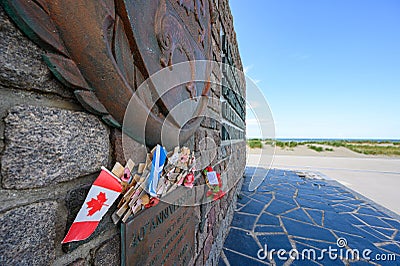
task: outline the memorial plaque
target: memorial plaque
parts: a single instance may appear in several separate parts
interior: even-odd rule
[[[196,218],[194,211],[194,207],[187,207],[161,202],[157,205],[144,211],[125,224],[121,225],[122,245],[121,259],[122,265],[188,265],[195,252],[194,247]]]

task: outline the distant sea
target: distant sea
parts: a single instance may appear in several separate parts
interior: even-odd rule
[[[387,141],[394,142],[400,142],[400,139],[345,139],[325,138],[277,138],[276,140],[284,142],[288,142],[292,141],[299,142],[306,142],[310,141],[314,142],[331,141],[364,141],[383,142]]]

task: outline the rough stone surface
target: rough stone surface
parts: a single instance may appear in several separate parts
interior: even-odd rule
[[[83,108],[78,102],[73,99],[62,99],[58,96],[50,94],[40,94],[36,92],[32,91],[26,91],[18,89],[1,88],[1,83],[0,85],[0,139],[3,140],[4,138],[4,119],[7,115],[9,109],[16,105],[34,105],[43,106],[56,107],[64,109],[81,111]]]
[[[117,235],[111,240],[106,243],[97,250],[95,254],[94,260],[94,264],[95,266],[100,265],[119,265],[121,264],[120,259],[120,235]]]
[[[213,227],[213,236],[216,232],[216,236],[214,236],[214,240],[210,251],[205,261],[204,265],[216,265],[220,255],[226,236],[228,235],[229,229],[236,204],[236,196],[240,189],[242,185],[243,180],[240,180],[237,186],[231,190],[228,194],[223,197],[223,199],[231,198],[228,205],[225,200],[224,203],[227,207],[224,211],[220,210],[220,214],[225,214],[223,215],[218,215],[218,222],[215,224],[218,224],[218,228]],[[220,204],[224,204],[223,201],[220,201]],[[230,196],[233,195],[234,197]]]
[[[2,183],[4,188],[28,188],[41,187],[51,184],[71,180],[84,175],[99,171],[102,165],[107,165],[109,157],[109,130],[99,119],[86,113],[69,111],[55,108],[31,106],[17,106],[12,108],[5,120],[6,124],[5,132],[6,146],[1,160],[3,178]]]
[[[67,223],[70,225],[66,227],[68,227],[72,224],[77,214],[81,208],[88,193],[91,187],[91,184],[84,184],[68,192],[65,202],[66,202],[66,206],[68,210]]]
[[[201,250],[195,262],[195,266],[203,266],[204,264],[203,260],[204,261],[203,255],[204,257],[204,252],[205,251]]]
[[[27,90],[35,90],[50,93],[55,93],[61,96],[69,98],[74,98],[72,91],[64,87],[57,81],[54,78],[42,59],[43,50],[41,49],[31,41],[12,23],[2,7],[0,7],[0,87],[12,87]]]
[[[41,203],[34,203],[26,206],[13,209],[0,215],[0,265],[50,265],[55,257],[54,243],[55,233],[55,216],[57,205],[53,202],[43,202]]]
[[[78,259],[73,262],[67,265],[70,266],[85,266],[86,264],[86,263],[85,259],[81,259],[83,258],[79,259]]]
[[[212,246],[212,244],[214,239],[212,234],[210,233],[207,238],[204,245],[204,262],[206,262],[210,253]]]
[[[119,129],[113,129],[111,133],[111,141],[114,149],[112,153],[112,157],[115,162],[120,162],[123,166],[128,159],[132,159],[136,164],[146,161],[147,150],[145,146],[128,137],[127,135],[123,135]]]

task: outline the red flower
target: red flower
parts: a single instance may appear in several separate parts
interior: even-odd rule
[[[213,191],[212,190],[208,190],[206,194],[207,197],[209,197],[213,195]]]
[[[186,182],[188,182],[192,183],[194,180],[194,174],[193,173],[189,173],[186,177]]]
[[[213,198],[215,200],[221,199],[226,193],[221,190],[215,194]]]
[[[212,172],[213,170],[214,169],[210,166],[209,166],[206,168],[207,172]]]
[[[149,202],[149,203],[145,205],[145,208],[149,208],[155,206],[159,203],[159,199],[156,197],[152,197]]]
[[[193,186],[194,178],[194,174],[192,173],[190,173],[185,177],[184,186],[192,188]]]

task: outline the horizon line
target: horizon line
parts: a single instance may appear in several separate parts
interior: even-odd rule
[[[336,137],[280,137],[270,138],[250,137],[246,137],[246,139],[261,139],[265,140],[270,139],[291,139],[296,140],[300,139],[305,140],[316,140],[314,139],[321,140],[383,140],[400,141],[400,138],[377,138],[351,137],[338,138]]]

